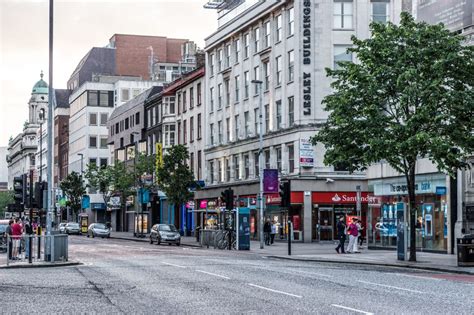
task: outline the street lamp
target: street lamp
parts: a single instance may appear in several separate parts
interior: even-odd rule
[[[260,209],[259,214],[260,214],[259,227],[260,245],[260,249],[264,249],[263,228],[264,224],[263,197],[264,199],[263,192],[263,128],[262,105],[262,100],[263,94],[262,96],[263,81],[259,80],[252,80],[251,83],[256,84],[259,88],[259,177],[260,181],[259,186],[259,205]]]

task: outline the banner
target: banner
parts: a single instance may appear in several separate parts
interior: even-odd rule
[[[162,144],[160,143],[156,143],[156,170],[160,169],[163,165],[163,155]]]
[[[278,193],[278,188],[279,190],[278,183],[278,170],[276,169],[264,169],[264,180],[263,178],[264,186],[264,193]]]
[[[314,153],[313,146],[309,139],[300,139],[299,156],[300,154],[300,166],[303,167],[313,167],[314,165]]]

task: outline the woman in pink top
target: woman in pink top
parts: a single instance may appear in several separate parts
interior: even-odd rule
[[[22,227],[19,222],[19,218],[15,218],[15,223],[11,226],[12,232],[12,246],[13,248],[12,259],[18,259],[18,255],[22,233]]]
[[[358,228],[356,224],[357,220],[356,218],[352,218],[352,223],[348,226],[349,242],[348,246],[346,250],[347,253],[351,253],[355,252],[358,253],[357,239],[358,235]]]

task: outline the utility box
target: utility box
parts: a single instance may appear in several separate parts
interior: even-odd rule
[[[457,256],[458,266],[465,267],[470,267],[474,266],[474,234],[469,234],[471,235],[465,235],[461,238],[457,238]]]

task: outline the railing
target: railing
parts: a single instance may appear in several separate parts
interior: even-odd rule
[[[231,244],[232,249],[236,249],[236,235],[235,231],[231,231],[221,229],[217,230],[201,230],[200,233],[201,246],[205,246],[208,248],[212,246],[215,249],[227,249],[229,242],[229,232],[230,234]]]
[[[7,235],[7,237],[2,238],[1,245],[2,250],[6,252],[5,261],[7,266],[17,264],[52,263],[61,261],[63,262],[68,261],[68,236],[64,234],[54,234],[50,235],[23,235],[18,237]]]

